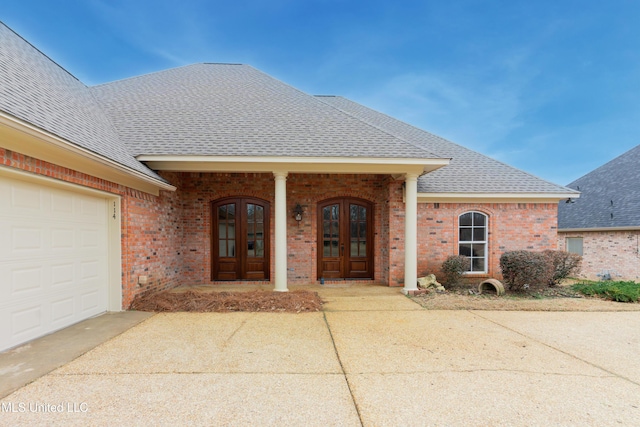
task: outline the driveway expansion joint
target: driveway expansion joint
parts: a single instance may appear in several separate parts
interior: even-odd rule
[[[323,313],[323,317],[334,349],[335,354],[339,363],[342,373],[342,375],[346,383],[352,400],[357,413],[360,424],[363,427],[364,425],[361,412],[355,397],[350,383],[347,374],[345,370],[337,348],[332,332],[325,313]]]
[[[528,339],[541,345],[561,353],[569,357],[580,361],[593,367],[609,374],[609,376],[602,376],[605,377],[610,377],[610,376],[622,379],[631,383],[637,386],[640,386],[640,382],[635,381],[629,378],[612,371],[594,363],[579,357],[573,354],[539,340],[514,329],[506,326],[491,319],[481,315],[476,311],[466,310],[466,311],[500,327],[510,331]]]

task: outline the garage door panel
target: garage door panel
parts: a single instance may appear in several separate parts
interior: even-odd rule
[[[0,243],[0,351],[7,349],[106,311],[108,296],[108,250],[107,203],[105,199],[21,181],[0,177]]]
[[[11,251],[15,252],[19,252],[27,250],[41,250],[44,244],[42,235],[43,231],[41,228],[29,227],[14,227],[12,230],[12,237],[11,241],[12,245]]]
[[[44,290],[46,286],[43,279],[45,275],[43,273],[44,266],[33,265],[22,267],[10,268],[9,283],[10,295],[11,299],[18,298]]]
[[[51,229],[51,248],[57,251],[68,250],[73,250],[75,243],[75,231],[71,228],[65,228],[55,227]]]
[[[69,321],[73,321],[74,314],[78,311],[75,308],[76,303],[73,295],[68,297],[59,299],[52,301],[51,306],[51,320],[53,326],[61,327]]]
[[[37,215],[44,210],[44,198],[42,194],[42,191],[39,186],[27,183],[22,183],[21,181],[20,185],[15,185],[11,186],[10,208],[16,213],[30,214]]]
[[[72,287],[75,281],[75,272],[76,268],[74,262],[67,262],[56,264],[51,266],[51,285],[52,289],[59,289],[65,287]]]
[[[101,299],[98,290],[95,290],[86,292],[80,296],[80,312],[85,315],[97,314],[100,306]]]
[[[12,347],[26,341],[67,326],[92,316],[97,315],[106,311],[104,290],[98,283],[93,286],[73,286],[63,290],[45,291],[22,295],[13,298],[14,303],[0,305],[0,312],[8,313],[8,322],[9,330],[8,341],[2,341],[4,349]]]
[[[83,249],[96,249],[100,247],[100,242],[98,230],[89,230],[85,229],[80,231],[80,247]]]
[[[105,208],[103,202],[101,207],[99,204],[94,201],[85,199],[80,199],[80,215],[86,219],[96,219],[100,217],[100,210]]]
[[[98,279],[99,269],[99,260],[88,260],[83,262],[82,262],[80,266],[81,276],[80,276],[83,282],[91,282],[96,279]]]
[[[107,242],[104,230],[96,226],[72,229],[49,224],[41,224],[37,226],[29,226],[22,223],[13,225],[8,232],[9,237],[1,246],[2,259],[10,258],[14,260],[57,257],[62,256],[75,255],[79,253],[94,256],[100,256],[107,253]],[[6,234],[0,231],[0,235]]]
[[[53,191],[51,194],[51,212],[53,218],[60,217],[64,219],[72,215],[74,211],[74,198],[71,194],[60,191]]]
[[[11,315],[12,337],[15,339],[28,339],[41,333],[43,329],[43,318],[42,307],[41,303],[36,305],[31,305],[14,310]]]

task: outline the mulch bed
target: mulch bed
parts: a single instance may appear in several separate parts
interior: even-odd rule
[[[154,312],[282,312],[295,313],[320,311],[323,303],[317,293],[305,290],[296,290],[288,292],[276,292],[259,290],[234,292],[204,292],[192,290],[188,290],[184,292],[177,292],[165,291],[143,294],[136,296],[130,307],[131,310]]]

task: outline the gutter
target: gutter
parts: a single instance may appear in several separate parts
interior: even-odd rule
[[[55,147],[101,164],[164,190],[175,191],[176,187],[159,179],[157,179],[123,165],[102,155],[93,152],[70,142],[47,131],[0,111],[0,125],[4,125],[14,130],[28,135],[44,142],[51,144]],[[33,157],[39,158],[28,153],[24,153],[19,149],[9,148],[14,151]],[[132,160],[137,160],[132,156]]]

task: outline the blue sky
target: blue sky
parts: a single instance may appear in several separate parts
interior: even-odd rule
[[[173,1],[166,0],[19,0],[0,3],[0,19],[82,81],[92,85],[197,62],[247,63],[308,93],[342,95],[555,183],[566,184],[640,143],[640,0],[504,0],[392,1],[300,0]]]

